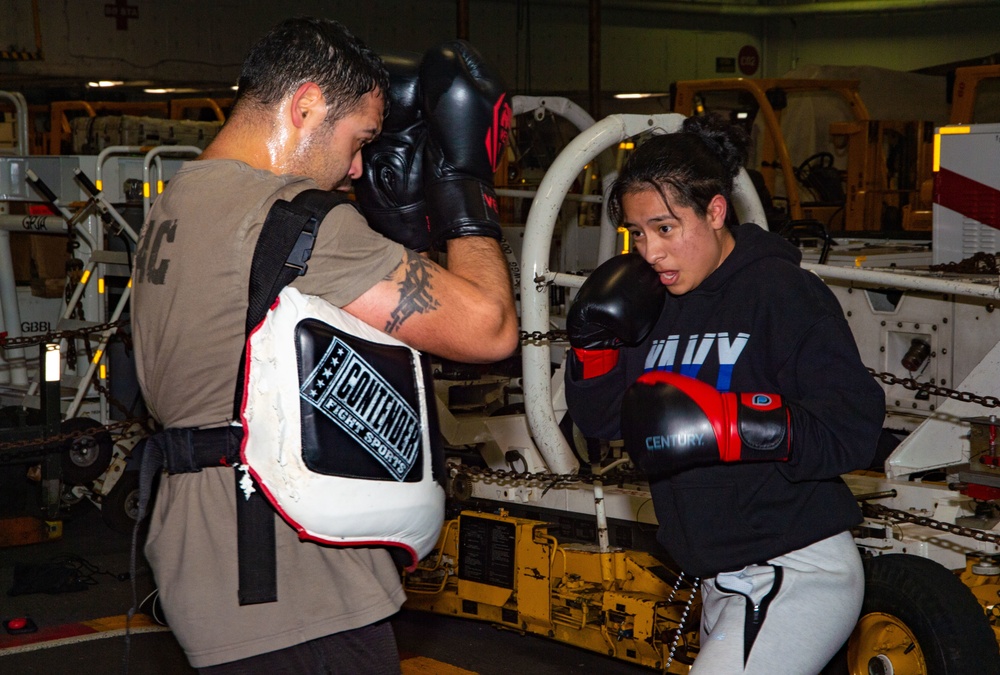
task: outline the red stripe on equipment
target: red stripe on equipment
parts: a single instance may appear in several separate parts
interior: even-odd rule
[[[943,168],[934,177],[934,202],[966,217],[1000,230],[1000,190]]]

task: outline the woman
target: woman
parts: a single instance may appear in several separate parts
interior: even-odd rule
[[[705,675],[736,673],[815,675],[846,640],[859,616],[863,593],[863,569],[849,529],[861,521],[860,508],[839,475],[870,466],[884,417],[884,393],[863,365],[839,303],[818,277],[801,269],[798,249],[754,224],[730,225],[733,182],[747,156],[748,139],[742,130],[708,117],[688,118],[679,133],[651,137],[632,154],[610,193],[608,206],[612,219],[628,229],[638,254],[615,257],[596,271],[580,291],[567,319],[572,349],[567,376],[567,399],[572,417],[587,437],[624,438],[626,451],[648,476],[659,527],[658,540],[685,572],[702,580],[701,650],[691,673]]]

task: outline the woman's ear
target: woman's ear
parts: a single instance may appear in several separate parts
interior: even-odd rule
[[[720,194],[716,194],[710,201],[706,209],[706,216],[712,228],[718,230],[725,226],[728,209],[728,203],[724,196]]]

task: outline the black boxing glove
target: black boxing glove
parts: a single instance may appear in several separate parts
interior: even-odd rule
[[[657,274],[640,255],[631,253],[612,257],[594,270],[581,287],[567,314],[567,331],[575,361],[571,367],[580,378],[587,379],[605,374],[617,364],[619,348],[624,345],[635,346],[645,339],[659,318],[666,295],[666,287],[661,283]]]
[[[430,233],[428,228],[423,190],[423,157],[427,134],[421,106],[422,102],[419,81],[419,54],[396,54],[381,56],[389,75],[389,110],[380,135],[362,149],[363,167],[362,174],[353,185],[357,201],[371,228],[414,251],[424,251],[430,248]]]
[[[440,248],[450,239],[465,236],[486,236],[499,240],[502,236],[493,176],[506,146],[512,111],[503,82],[483,60],[480,54],[466,42],[455,39],[426,52],[420,67],[420,81],[423,92],[423,109],[428,129],[424,172],[428,215],[433,243]]]
[[[790,415],[781,397],[775,394],[720,392],[704,382],[671,372],[654,371],[644,374],[626,390],[622,403],[621,426],[625,449],[633,461],[648,475],[670,475],[691,468],[725,462],[764,461],[787,461],[791,446]]]

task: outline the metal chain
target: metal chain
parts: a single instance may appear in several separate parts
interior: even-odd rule
[[[453,468],[457,474],[462,474],[472,480],[487,480],[547,483],[547,489],[554,487],[564,487],[573,483],[593,484],[595,480],[601,479],[605,484],[642,479],[642,474],[636,470],[617,468],[609,474],[598,476],[565,473],[517,471],[455,464]],[[901,378],[886,372],[878,373],[869,367],[867,370],[877,379],[887,384],[898,384],[909,390],[916,391],[925,391],[932,395],[943,396],[965,402],[973,402],[988,407],[1000,407],[1000,398],[993,396],[984,396],[926,383],[921,383],[909,378]],[[565,336],[565,331],[551,331],[545,334],[537,331],[530,334],[522,332],[522,340],[560,339]],[[978,532],[970,528],[962,528],[942,523],[940,529],[962,534]],[[897,512],[906,516],[908,522],[918,522],[913,518],[919,518],[903,512]],[[865,504],[872,508],[886,509],[888,507]],[[921,519],[933,523],[930,519]]]
[[[919,382],[912,378],[903,378],[887,372],[877,372],[871,368],[867,368],[868,372],[876,379],[887,385],[899,385],[908,390],[954,399],[959,401],[975,403],[985,407],[994,408],[1000,407],[1000,397],[989,395],[979,395],[945,387],[926,382]],[[558,342],[568,340],[568,332],[564,330],[551,330],[546,332],[536,331],[531,332],[521,331],[519,335],[521,344],[536,343],[548,341]]]
[[[461,474],[472,480],[516,481],[526,483],[533,482],[546,483],[551,487],[563,487],[571,483],[594,483],[595,477],[569,473],[560,474],[551,472],[520,472],[512,470],[496,469],[489,467],[479,467],[457,464],[452,467],[457,474]]]
[[[992,533],[968,527],[964,527],[913,514],[881,505],[864,502],[861,508],[867,517],[882,518],[895,522],[907,522],[964,537],[968,537],[980,541],[996,544],[1000,544],[1000,533]]]
[[[931,383],[922,383],[910,378],[901,378],[886,372],[878,373],[869,367],[868,370],[875,378],[888,385],[899,385],[908,390],[922,392],[932,395],[950,398],[964,402],[976,403],[982,406],[993,408],[1000,407],[1000,397],[974,394],[970,392],[965,392],[936,385]]]
[[[534,343],[538,343],[547,341],[558,342],[563,342],[568,340],[568,332],[565,330],[551,330],[547,332],[535,331],[531,332],[521,331],[519,334],[521,344]]]
[[[81,438],[92,438],[101,433],[121,432],[117,437],[117,443],[139,435],[149,433],[149,420],[144,418],[133,418],[90,429],[82,429],[50,436],[16,441],[0,442],[0,447],[5,463],[13,463],[21,459],[31,460],[37,458],[39,446],[62,446]]]
[[[70,331],[58,331],[35,335],[16,337],[10,337],[5,334],[0,334],[0,349],[9,349],[38,344],[45,342],[54,342],[62,339],[71,340],[75,338],[88,338],[92,335],[113,329],[117,329],[125,325],[125,320],[105,323]]]
[[[592,484],[596,481],[600,481],[604,485],[622,483],[640,478],[639,472],[623,469],[619,467],[608,473],[597,476],[568,473],[538,472],[521,472],[510,470],[470,466],[463,464],[453,464],[452,468],[456,475],[463,475],[471,480],[496,481],[514,481],[524,483],[539,483],[546,484],[546,490],[554,488],[565,488],[574,483]]]
[[[899,377],[891,373],[885,372],[877,372],[871,368],[867,368],[868,372],[876,379],[887,385],[899,385],[908,390],[957,400],[963,402],[975,403],[987,408],[1000,408],[1000,397],[989,395],[980,395],[941,386],[927,382],[919,382],[912,378]],[[535,344],[547,341],[559,342],[568,340],[568,334],[566,330],[551,330],[547,332],[535,331],[531,332],[521,331],[519,335],[521,344]]]
[[[127,416],[131,414],[131,411],[123,403],[113,396],[109,388],[95,379],[91,384],[100,394],[104,396],[106,401],[120,412]]]

